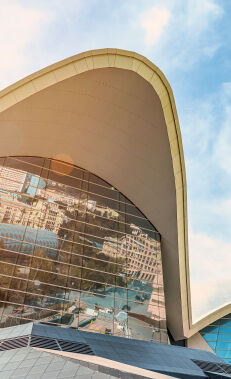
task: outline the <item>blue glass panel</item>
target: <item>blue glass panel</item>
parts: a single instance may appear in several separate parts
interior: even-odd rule
[[[201,332],[202,333],[218,333],[219,331],[219,327],[217,326],[208,326],[204,328]]]
[[[224,359],[226,363],[231,364],[231,359],[225,359],[227,358]]]
[[[222,341],[216,343],[216,348],[219,349],[231,350],[231,342],[220,342]]]
[[[231,341],[231,327],[225,326],[220,326],[219,329],[219,333],[221,333],[230,334],[230,339]]]
[[[213,322],[211,322],[213,323],[208,326],[219,326],[220,324],[220,319],[217,320]]]
[[[231,351],[229,350],[215,350],[216,354],[220,357],[225,358],[231,358]]]
[[[218,334],[217,341],[227,341],[227,342],[231,341],[231,335],[229,334]]]
[[[220,320],[220,325],[223,326],[230,326],[231,328],[231,319],[226,319],[224,318]]]
[[[217,341],[217,334],[204,334],[203,337],[207,342],[212,341]]]

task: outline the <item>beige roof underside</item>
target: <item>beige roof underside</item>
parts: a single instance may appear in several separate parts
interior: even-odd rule
[[[0,92],[0,125],[1,129],[0,156],[15,155],[33,155],[52,157],[59,153],[65,153],[70,155],[75,164],[91,171],[112,184],[133,201],[158,229],[162,236],[162,244],[168,325],[173,336],[178,339],[191,335],[199,329],[195,325],[192,329],[188,261],[187,219],[186,182],[182,142],[176,108],[171,88],[162,72],[152,63],[144,57],[132,52],[115,49],[102,49],[79,54],[57,63],[31,75]]]

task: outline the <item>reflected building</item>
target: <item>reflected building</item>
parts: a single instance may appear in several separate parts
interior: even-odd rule
[[[105,237],[103,244],[102,251],[102,253],[106,255],[107,256],[115,258],[120,256],[123,257],[124,251],[122,254],[121,249],[121,245],[119,244],[117,239],[113,237]]]
[[[127,234],[121,241],[121,248],[123,252],[127,251],[128,257],[128,271],[130,275],[135,277],[140,280],[146,280],[153,281],[155,276],[157,261],[161,258],[160,246],[160,242],[157,241],[149,237],[147,233],[143,233],[141,229],[135,225],[131,224],[130,227],[132,231],[132,234]]]
[[[1,290],[4,297],[1,302],[1,328],[23,322],[35,320],[60,325],[66,320],[65,325],[81,329],[125,337],[159,341],[167,343],[166,317],[160,316],[158,297],[153,294],[159,292],[159,283],[163,283],[160,236],[158,232],[137,208],[116,189],[96,176],[83,169],[76,167],[70,169],[71,173],[65,176],[46,168],[51,166],[51,160],[40,158],[40,167],[35,157],[7,157],[2,163],[6,169],[14,171],[17,178],[17,170],[26,177],[35,178],[29,185],[31,189],[29,193],[21,188],[21,192],[8,189],[7,196],[1,197],[1,249],[2,283]],[[159,305],[164,308],[164,301]],[[43,184],[42,190],[40,184],[41,180]]]
[[[37,199],[32,202],[32,198],[22,198],[27,201],[31,204],[30,206],[27,202],[19,201],[14,197],[18,195],[15,193],[10,193],[10,195],[8,198],[0,196],[0,202],[1,206],[0,215],[0,222],[4,222],[10,224],[17,224],[35,228],[53,231],[55,233],[57,233],[65,217],[63,210],[60,210],[58,204],[50,202],[45,203],[41,199]]]
[[[0,169],[1,176],[0,183],[0,190],[11,191],[21,192],[25,182],[27,174],[23,171],[18,170],[14,170],[14,169],[1,166]]]

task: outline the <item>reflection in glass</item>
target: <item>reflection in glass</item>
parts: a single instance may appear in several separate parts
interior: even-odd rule
[[[0,328],[32,321],[36,321],[129,338],[142,339],[168,343],[162,269],[160,235],[138,209],[115,188],[100,178],[80,168],[38,157],[10,157],[1,159],[0,174],[0,263],[1,267],[0,284]]]

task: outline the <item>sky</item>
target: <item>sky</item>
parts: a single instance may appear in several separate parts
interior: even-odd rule
[[[188,194],[189,243],[190,275],[193,316],[194,321],[210,311],[231,301],[231,106],[231,0],[65,0],[0,0],[0,90],[20,79],[46,66],[81,52],[93,49],[110,47],[131,50],[144,55],[158,66],[165,74],[173,90],[181,128],[185,158]]]

